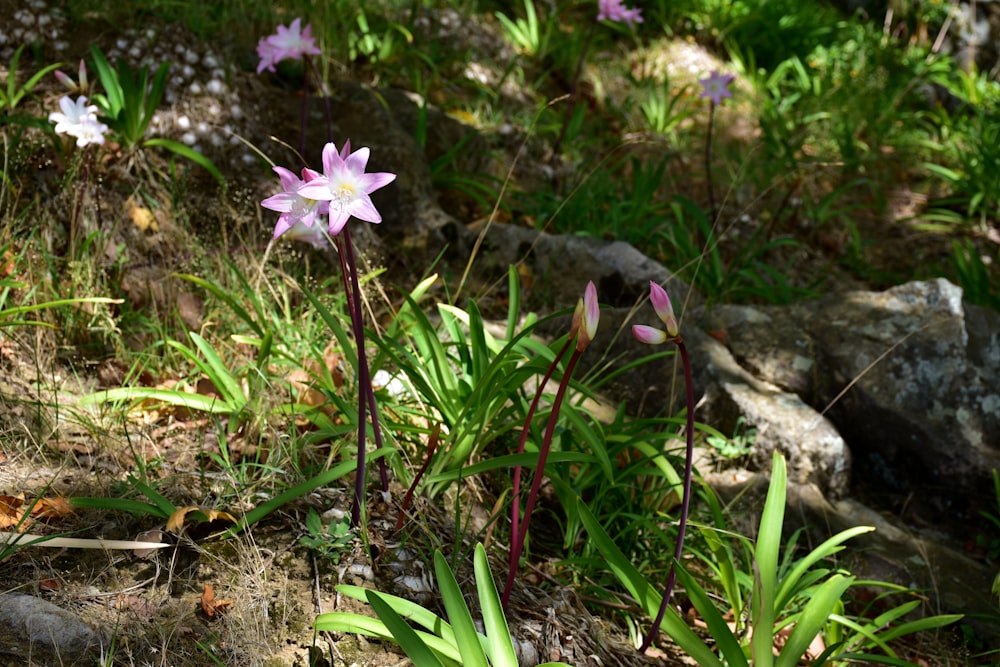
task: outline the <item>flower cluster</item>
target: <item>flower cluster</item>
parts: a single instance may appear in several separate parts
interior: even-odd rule
[[[631,27],[635,23],[639,23],[643,22],[640,8],[635,8],[629,9],[625,7],[622,0],[598,0],[599,10],[597,20],[609,20],[617,22],[623,22]]]
[[[276,34],[261,38],[257,46],[257,53],[261,59],[256,71],[259,75],[264,69],[274,72],[277,63],[286,59],[300,60],[306,55],[317,55],[321,53],[311,35],[311,25],[307,25],[305,29],[301,29],[301,18],[296,18],[288,27],[278,26]]]
[[[323,174],[307,168],[302,170],[302,179],[283,167],[275,167],[284,191],[260,202],[263,207],[280,213],[274,234],[274,239],[290,231],[290,236],[321,246],[322,230],[314,224],[321,215],[329,215],[329,236],[338,235],[351,216],[376,224],[383,220],[369,197],[371,193],[390,183],[396,178],[396,174],[384,172],[364,173],[371,151],[365,146],[351,153],[351,142],[347,141],[339,153],[333,143],[327,143],[322,152]]]
[[[642,325],[633,325],[633,334],[641,342],[651,344],[660,344],[671,340],[676,341],[680,339],[679,328],[674,314],[669,296],[664,288],[651,280],[650,285],[650,301],[657,315],[666,327],[666,332],[658,328]]]
[[[722,74],[714,69],[707,78],[698,80],[704,89],[699,97],[710,99],[714,105],[720,104],[724,98],[731,98],[733,93],[729,90],[729,86],[735,78],[733,74]]]
[[[62,97],[59,102],[61,112],[52,112],[49,116],[49,121],[57,124],[54,129],[57,133],[71,136],[77,138],[77,146],[82,147],[92,144],[104,144],[104,133],[108,130],[108,126],[100,122],[97,116],[98,108],[94,105],[88,105],[86,97],[81,95],[74,103],[69,96]]]

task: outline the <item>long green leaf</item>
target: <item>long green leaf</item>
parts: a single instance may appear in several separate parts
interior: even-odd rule
[[[577,499],[577,508],[582,522],[595,546],[608,563],[612,571],[644,610],[652,617],[657,613],[663,596],[653,590],[646,580],[619,549],[582,500]],[[723,664],[694,632],[672,607],[668,607],[661,625],[662,629],[692,658],[702,667],[723,667]]]
[[[420,667],[444,667],[442,663],[428,646],[406,622],[375,591],[367,590],[367,600],[394,639],[413,662]]]
[[[207,361],[209,371],[207,375],[223,394],[226,402],[235,408],[233,412],[238,412],[247,402],[247,398],[239,382],[232,374],[213,347],[202,337],[194,332],[189,332],[189,336]]]
[[[440,551],[436,550],[434,556],[435,572],[448,619],[455,634],[455,640],[462,658],[462,664],[466,667],[489,667],[480,638],[462,592],[454,575]]]
[[[139,387],[129,387],[104,390],[78,398],[78,404],[84,406],[121,401],[127,402],[147,400],[156,400],[172,405],[180,406],[212,414],[230,414],[234,412],[232,406],[218,398],[178,391]]]
[[[844,593],[853,584],[854,578],[835,574],[810,595],[809,601],[801,613],[776,662],[776,667],[796,667],[816,636],[827,622]]]
[[[485,549],[481,543],[477,543],[474,556],[474,566],[477,589],[487,640],[487,650],[492,667],[518,667],[518,661],[500,599],[489,565]]]
[[[297,485],[248,512],[239,522],[228,531],[229,535],[234,535],[268,515],[272,512],[294,500],[303,496],[322,486],[325,486],[355,470],[358,462],[353,459],[344,462],[311,478]],[[373,462],[386,455],[392,450],[386,446],[370,455],[369,460]]]
[[[223,175],[210,159],[203,154],[184,144],[174,140],[160,137],[154,137],[143,142],[143,146],[150,147],[162,147],[174,153],[191,161],[207,170],[217,181],[224,191],[227,189],[227,183]]]
[[[380,597],[404,618],[419,625],[429,632],[440,637],[451,645],[455,647],[454,633],[450,625],[446,621],[430,611],[416,603],[397,596],[382,593]],[[347,585],[339,585],[334,588],[341,594],[362,602],[367,601],[367,589],[359,586]],[[458,657],[456,646],[456,657]]]
[[[703,589],[697,583],[683,568],[675,564],[678,581],[682,584],[688,597],[697,610],[708,627],[709,633],[716,643],[721,654],[725,659],[728,667],[744,667],[748,664],[739,641],[730,628],[727,622]]]
[[[781,541],[787,482],[785,460],[779,452],[775,451],[772,458],[772,476],[760,523],[754,557],[754,586],[752,602],[752,626],[754,630],[751,642],[751,651],[754,667],[770,667],[773,663],[773,637],[776,612],[776,582],[779,550]]]
[[[359,614],[342,612],[330,612],[318,615],[312,626],[319,631],[356,633],[388,640],[395,639],[382,620]],[[437,653],[438,657],[444,658],[447,665],[462,665],[461,658],[457,648],[439,637],[420,631],[415,631],[419,638],[428,646]]]
[[[865,526],[857,526],[845,530],[831,537],[818,546],[805,556],[796,562],[796,564],[782,580],[777,594],[776,609],[783,609],[801,588],[800,581],[804,573],[816,563],[837,553],[843,548],[840,544],[857,536],[874,531],[875,527]]]
[[[124,104],[124,98],[122,88],[119,82],[117,73],[112,68],[99,48],[91,43],[91,51],[99,78],[105,90],[105,98],[108,104],[105,110],[110,119],[116,120],[122,111]]]

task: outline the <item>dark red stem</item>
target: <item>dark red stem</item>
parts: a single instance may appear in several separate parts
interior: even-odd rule
[[[524,517],[517,532],[512,531],[511,562],[501,601],[503,606],[506,607],[512,588],[520,556],[523,550],[532,513],[536,502],[552,440],[560,409],[574,369],[583,351],[575,348],[559,386],[552,407],[549,419],[540,449],[537,463],[525,509]],[[559,361],[566,350],[565,346],[554,364]],[[570,338],[566,345],[567,346],[576,339]],[[540,394],[544,386],[538,388]],[[515,480],[519,478],[519,470]],[[528,428],[527,421],[524,429]]]
[[[693,382],[690,361],[683,339],[678,336],[674,341],[681,356],[686,388],[686,436],[686,454],[683,484],[683,493],[677,540],[673,560],[671,564],[663,597],[656,617],[639,650],[644,653],[656,637],[670,600],[676,580],[676,568],[682,556],[690,505],[693,462],[694,416],[695,407]]]

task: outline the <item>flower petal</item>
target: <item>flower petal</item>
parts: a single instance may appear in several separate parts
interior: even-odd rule
[[[662,344],[668,340],[666,332],[656,328],[644,325],[633,325],[632,329],[634,337],[641,342],[649,344]]]

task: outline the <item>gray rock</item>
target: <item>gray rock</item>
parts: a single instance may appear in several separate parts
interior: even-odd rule
[[[882,292],[857,292],[789,306],[721,307],[711,313],[718,326],[726,328],[728,346],[739,363],[758,377],[799,395],[806,403],[826,412],[858,457],[858,467],[872,481],[891,491],[904,492],[913,489],[973,489],[986,485],[991,468],[1000,467],[1000,314],[963,303],[960,289],[943,279],[910,283]]]
[[[44,664],[74,664],[96,650],[100,644],[98,634],[74,614],[44,600],[28,595],[13,593],[0,594],[0,653],[40,661]]]

